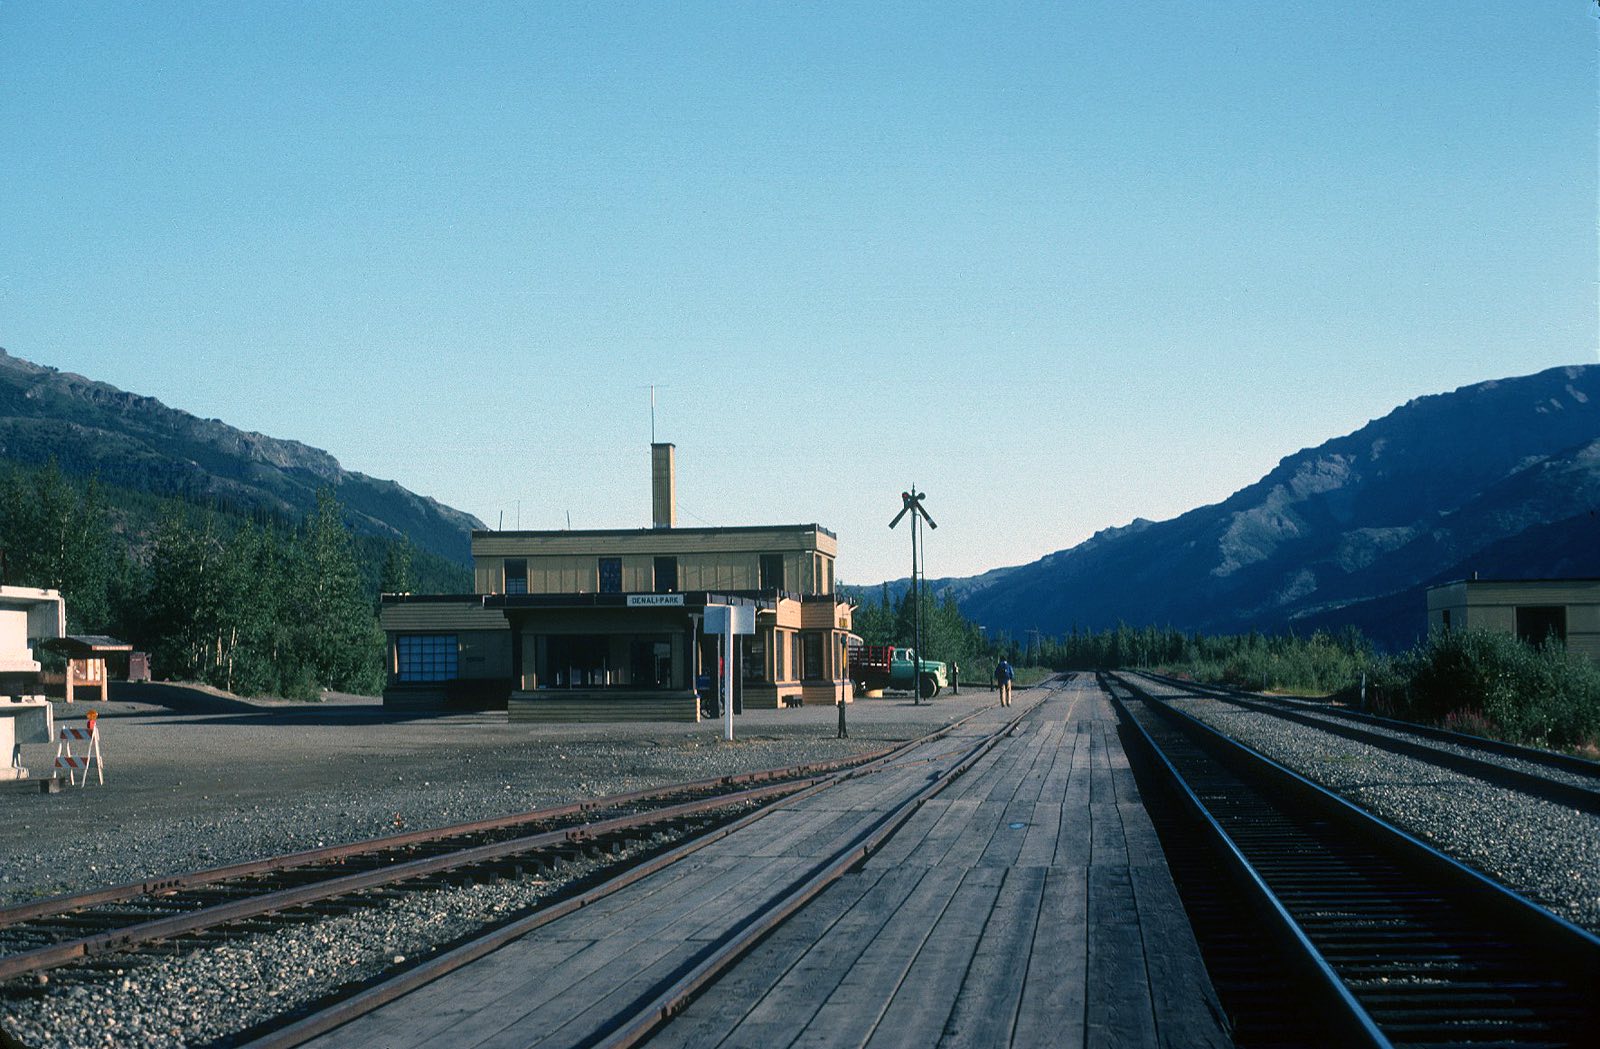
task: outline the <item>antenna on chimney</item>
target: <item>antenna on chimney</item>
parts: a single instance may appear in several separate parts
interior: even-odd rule
[[[651,443],[656,444],[656,426],[655,422],[656,392],[657,388],[666,388],[666,384],[650,383],[648,387],[650,394]]]

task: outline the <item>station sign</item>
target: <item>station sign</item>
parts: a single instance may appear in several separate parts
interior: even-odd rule
[[[627,607],[682,607],[684,603],[684,596],[680,594],[628,594],[626,601]]]

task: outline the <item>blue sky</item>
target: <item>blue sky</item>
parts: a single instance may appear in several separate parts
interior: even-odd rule
[[[913,481],[941,526],[927,545],[930,574],[966,574],[1027,561],[1139,516],[1160,519],[1224,498],[1297,450],[1347,432],[1416,395],[1597,358],[1597,7],[1593,2],[1091,2],[1024,4],[40,3],[0,2],[0,347],[242,427],[327,448],[343,462],[509,527],[633,527],[648,524],[649,392],[658,383],[657,435],[677,443],[682,523],[823,523],[841,535],[840,577],[865,583],[908,571],[908,539],[885,526]]]

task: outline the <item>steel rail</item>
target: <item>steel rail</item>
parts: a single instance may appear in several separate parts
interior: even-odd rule
[[[1600,776],[1596,776],[1594,787],[1586,787],[1505,765],[1489,759],[1445,750],[1425,743],[1395,737],[1347,723],[1336,716],[1303,711],[1281,704],[1240,695],[1222,693],[1205,695],[1220,702],[1263,713],[1337,736],[1417,759],[1511,789],[1583,811],[1600,814]],[[1393,723],[1393,731],[1411,732],[1401,723]],[[1474,745],[1445,738],[1439,741],[1462,746]],[[1476,741],[1479,737],[1460,737]]]
[[[1411,1016],[1406,1042],[1425,1036],[1440,1044],[1463,1044],[1472,1037],[1492,1037],[1497,1045],[1550,1044],[1548,1028],[1568,1024],[1568,1035],[1597,1019],[1589,995],[1600,982],[1600,939],[1293,772],[1123,680],[1121,685],[1232,777],[1256,778],[1261,815],[1228,817],[1251,838],[1260,837],[1277,851],[1276,873],[1259,874],[1247,857],[1258,845],[1241,843],[1214,818],[1221,840],[1260,887],[1279,880],[1282,890],[1266,889],[1264,909],[1279,912],[1292,926],[1287,936],[1312,946],[1314,962],[1332,972],[1361,1007],[1361,1015],[1344,1023],[1398,1026]],[[1417,980],[1374,981],[1385,953],[1401,944],[1411,951]],[[1220,780],[1206,786],[1207,812],[1232,796]],[[1280,894],[1284,888],[1297,898],[1299,914],[1316,922],[1307,930]],[[1153,745],[1154,737],[1119,697],[1118,706]],[[1281,830],[1267,824],[1274,809],[1287,818]],[[1517,1023],[1528,1025],[1532,1042],[1517,1040]],[[1351,871],[1359,871],[1346,889],[1338,888]],[[1461,1014],[1469,1006],[1485,1011],[1483,1016]],[[1192,805],[1201,805],[1196,791],[1189,791]]]
[[[1123,678],[1106,674],[1101,681],[1120,717],[1162,773],[1169,786],[1235,882],[1244,891],[1251,906],[1264,923],[1267,932],[1310,990],[1309,1005],[1336,1034],[1337,1043],[1356,1049],[1392,1049],[1391,1044],[1330,965],[1316,949],[1284,904],[1265,882],[1257,870],[1142,723],[1105,682],[1112,679],[1133,691]]]
[[[896,749],[884,747],[842,759],[732,775],[617,794],[504,816],[278,855],[205,870],[162,876],[85,892],[49,897],[0,909],[0,929],[44,917],[64,914],[96,906],[297,868],[339,862],[366,855],[470,835],[509,830],[532,823],[545,823],[610,809],[682,795],[741,787],[745,785],[826,774],[881,759]]]
[[[849,871],[877,851],[923,805],[951,785],[1041,706],[1037,703],[1018,714],[974,745],[958,762],[934,777],[922,788],[887,811],[881,819],[828,859],[822,860],[744,918],[740,925],[705,946],[692,968],[661,991],[639,998],[585,1042],[600,1049],[626,1049],[645,1040],[655,1029],[683,1010],[694,996],[784,922]]]
[[[544,908],[292,1022],[243,1043],[245,1049],[291,1049],[347,1023],[475,961],[514,940],[678,862],[697,851],[740,830],[781,807],[790,806],[836,783],[865,776],[889,767],[904,767],[894,759],[914,748],[944,738],[989,708],[990,704],[936,730],[889,749],[888,753],[863,765],[836,773],[825,781],[747,815],[707,835],[700,836],[561,903]],[[634,1040],[644,1037],[692,996],[692,990],[674,996],[673,1004],[652,1000],[634,1010],[633,1024],[626,1019],[616,1020],[613,1025],[635,1031]],[[731,955],[724,949],[721,967],[711,968],[706,958],[697,968],[697,989],[745,952],[764,931]],[[852,864],[882,845],[882,837],[861,844],[865,850]],[[1024,711],[993,736],[995,742],[1029,711]]]
[[[555,830],[399,863],[364,872],[319,880],[307,885],[270,892],[41,947],[0,958],[0,980],[59,966],[92,955],[123,949],[240,920],[442,872],[560,846],[582,845],[609,834],[644,828],[731,806],[762,801],[776,795],[791,794],[821,781],[817,778],[783,782],[563,829]]]
[[[1575,755],[1373,714],[1345,707],[1328,707],[1316,710],[1325,716],[1383,727],[1468,748],[1499,754],[1534,764],[1546,766],[1600,781],[1600,762]],[[1200,683],[1146,671],[1137,671],[1138,675],[1172,686],[1186,688],[1218,698],[1234,698],[1286,707],[1310,705],[1311,701],[1281,696],[1269,696],[1227,686]]]

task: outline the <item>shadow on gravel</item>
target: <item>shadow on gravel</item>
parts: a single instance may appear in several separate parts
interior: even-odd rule
[[[253,707],[238,713],[219,712],[191,719],[189,724],[202,725],[222,724],[241,726],[255,725],[290,726],[319,726],[427,721],[483,713],[475,711],[402,712],[386,711],[379,707],[309,706],[305,709],[264,710]]]
[[[92,705],[106,718],[159,716],[164,713],[188,716],[201,715],[197,723],[299,725],[346,725],[358,723],[416,721],[452,716],[453,712],[388,712],[377,702],[258,703],[184,684],[112,682],[110,702],[74,704],[86,711]],[[160,707],[162,711],[118,707],[129,702]],[[57,707],[57,717],[63,716],[63,708]],[[65,708],[75,714],[77,709]]]

